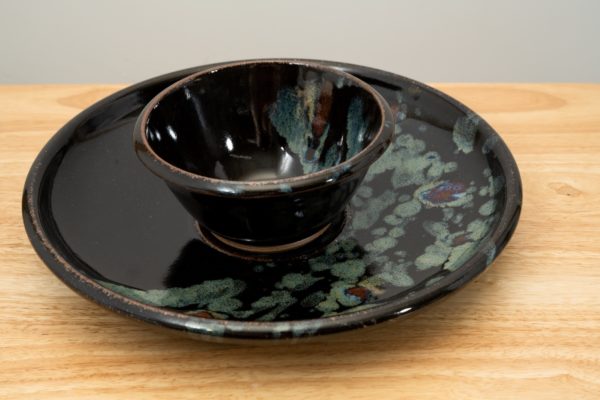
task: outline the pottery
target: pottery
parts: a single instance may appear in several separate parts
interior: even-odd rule
[[[424,84],[391,73],[355,65],[323,62],[359,77],[383,95],[397,118],[392,145],[370,169],[348,206],[346,222],[330,241],[301,256],[265,261],[232,256],[213,248],[199,233],[195,221],[160,178],[149,172],[136,157],[130,135],[143,108],[154,96],[181,78],[212,66],[204,66],[159,77],[125,89],[93,105],[65,125],[40,152],[27,177],[23,199],[24,224],[31,243],[49,269],[74,291],[114,312],[199,339],[224,341],[253,339],[267,341],[313,337],[338,340],[332,333],[354,330],[410,315],[470,282],[481,273],[500,255],[518,223],[521,206],[521,183],[517,166],[502,138],[482,118],[456,100]],[[63,310],[76,323],[81,306]]]
[[[318,64],[283,59],[240,62],[211,68],[191,75],[166,88],[149,102],[139,117],[134,132],[135,148],[138,156],[147,168],[165,181],[176,196],[197,221],[206,235],[230,246],[261,252],[286,251],[306,244],[323,233],[335,221],[341,219],[345,207],[364,177],[369,167],[389,145],[394,127],[394,119],[385,99],[370,86],[351,75],[336,69]]]

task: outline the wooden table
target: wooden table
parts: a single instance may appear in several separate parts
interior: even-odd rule
[[[21,224],[21,192],[26,174],[36,154],[59,127],[88,105],[122,87],[117,85],[0,86],[0,399],[97,398],[260,399],[264,398],[381,399],[407,398],[496,399],[573,399],[600,398],[600,85],[548,84],[441,84],[436,86],[480,112],[503,136],[521,168],[524,187],[524,207],[520,223],[510,244],[488,272],[446,301],[432,306],[410,319],[385,325],[326,344],[308,343],[292,346],[254,346],[216,345],[177,338],[123,318],[84,300],[58,281],[35,255]]]

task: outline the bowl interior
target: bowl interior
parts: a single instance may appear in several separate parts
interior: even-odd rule
[[[181,169],[198,175],[227,180],[248,181],[289,178],[319,171],[348,160],[367,147],[379,130],[383,119],[382,110],[373,94],[351,78],[337,72],[308,65],[281,63],[257,63],[236,65],[200,75],[168,92],[149,114],[145,133],[150,147],[163,160]]]

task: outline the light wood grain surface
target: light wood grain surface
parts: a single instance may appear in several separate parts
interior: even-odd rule
[[[292,398],[357,399],[443,398],[456,399],[600,399],[600,85],[542,84],[445,84],[435,85],[479,112],[502,134],[520,166],[524,187],[524,206],[520,223],[510,244],[488,272],[446,301],[433,305],[412,318],[337,339],[326,344],[309,343],[292,346],[242,346],[209,344],[171,336],[118,316],[80,298],[56,279],[33,252],[22,226],[20,201],[24,179],[34,158],[54,132],[86,106],[122,87],[115,85],[0,86],[0,398],[49,399],[85,398],[272,399]]]

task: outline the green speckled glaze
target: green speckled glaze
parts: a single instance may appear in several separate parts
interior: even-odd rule
[[[452,136],[453,140],[457,147],[456,152],[462,152],[467,154],[473,151],[474,142],[480,120],[479,117],[473,114],[469,114],[465,116],[458,118],[455,123]]]
[[[357,97],[351,100],[348,110],[346,128],[347,135],[342,139],[347,141],[347,151],[344,153],[342,144],[331,146],[324,150],[329,131],[329,125],[325,126],[321,136],[316,135],[313,127],[317,119],[324,118],[318,113],[320,105],[322,84],[308,81],[301,87],[280,89],[275,101],[270,107],[269,117],[279,136],[284,138],[291,153],[297,155],[305,174],[319,171],[336,165],[360,152],[368,142],[366,135],[367,129],[367,122],[364,118],[363,104],[361,99]],[[341,79],[338,83],[338,88],[341,88],[348,83]],[[313,149],[309,157],[306,153],[307,149]]]
[[[264,288],[253,298],[243,294],[255,282],[229,278],[205,281],[198,285],[145,291],[102,282],[109,288],[126,296],[155,306],[185,309],[196,313],[205,311],[204,318],[271,321],[330,316],[351,311],[358,307],[365,309],[418,283],[427,285],[438,280],[445,273],[455,271],[478,250],[496,221],[497,196],[502,190],[502,179],[493,176],[488,168],[466,174],[462,168],[461,155],[473,152],[475,117],[460,117],[450,134],[421,121],[405,117],[399,125],[393,145],[373,166],[352,201],[350,217],[340,236],[324,248],[321,254],[291,262],[255,263],[253,269],[257,281],[261,281],[260,275],[268,275],[273,286]],[[305,113],[307,127],[310,122],[310,111],[315,105],[298,103],[299,96],[286,92],[273,114],[274,121],[285,120],[278,113]],[[304,140],[305,130],[300,127],[285,129],[282,122],[278,129],[289,133],[288,143],[293,150],[295,138]],[[427,145],[433,136],[447,142],[443,152]],[[400,113],[411,112],[404,104],[394,104]],[[491,263],[495,252],[487,249]]]

